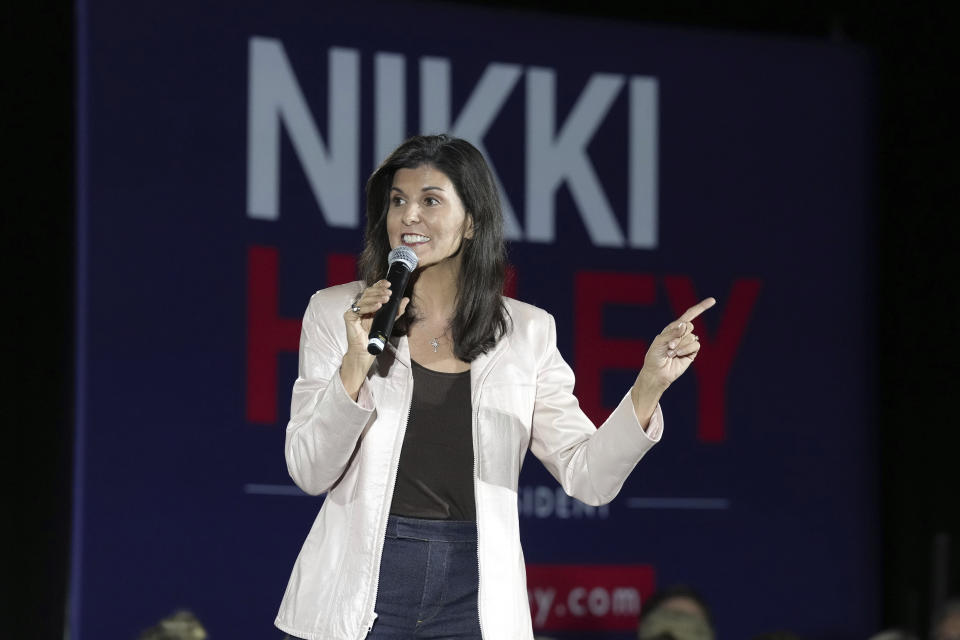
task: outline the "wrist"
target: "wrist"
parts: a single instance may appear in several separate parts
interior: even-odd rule
[[[651,373],[644,368],[642,368],[635,381],[632,390],[636,394],[644,396],[652,396],[658,398],[670,386],[670,382],[666,380],[661,376]]]
[[[642,428],[646,430],[655,411],[663,392],[670,383],[664,384],[659,377],[651,375],[642,369],[630,391],[631,399],[636,416]]]
[[[372,365],[375,357],[365,352],[361,353],[352,353],[348,351],[343,357],[339,372],[344,388],[355,402],[358,398],[360,389],[366,379],[367,373]]]
[[[372,365],[372,361],[376,358],[366,350],[366,345],[362,348],[356,348],[351,345],[344,355],[342,359],[344,363],[348,362],[363,365],[367,368]]]

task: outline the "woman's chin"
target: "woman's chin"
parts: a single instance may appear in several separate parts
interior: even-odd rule
[[[407,244],[403,245],[412,249],[417,256],[419,266],[426,266],[429,264],[435,264],[437,261],[433,251],[424,243],[420,244]]]

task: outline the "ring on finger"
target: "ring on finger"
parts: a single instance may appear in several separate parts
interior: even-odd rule
[[[355,303],[357,302],[353,302],[350,307],[350,310],[354,313],[358,315],[359,315],[360,311],[360,307]]]

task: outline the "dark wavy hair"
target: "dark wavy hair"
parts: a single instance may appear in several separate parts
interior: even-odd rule
[[[502,294],[505,276],[506,262],[502,212],[497,188],[491,172],[482,154],[470,142],[447,135],[413,136],[400,145],[372,174],[366,184],[367,218],[364,247],[358,262],[360,273],[368,286],[385,277],[388,269],[387,258],[391,249],[386,227],[386,222],[394,176],[399,169],[410,169],[429,165],[444,173],[450,180],[473,223],[473,237],[460,239],[461,268],[458,276],[456,310],[451,325],[454,353],[461,360],[469,362],[492,348],[509,329],[509,321]],[[394,334],[405,335],[416,318],[416,312],[412,299],[402,317],[395,323]],[[409,296],[417,277],[415,272],[405,293]]]

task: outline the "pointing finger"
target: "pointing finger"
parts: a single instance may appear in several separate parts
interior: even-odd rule
[[[694,330],[693,322],[676,320],[667,326],[661,333],[661,335],[669,335],[677,337],[682,337],[690,333]]]
[[[702,313],[716,304],[716,300],[712,297],[708,297],[688,309],[679,319],[682,322],[692,321]]]

